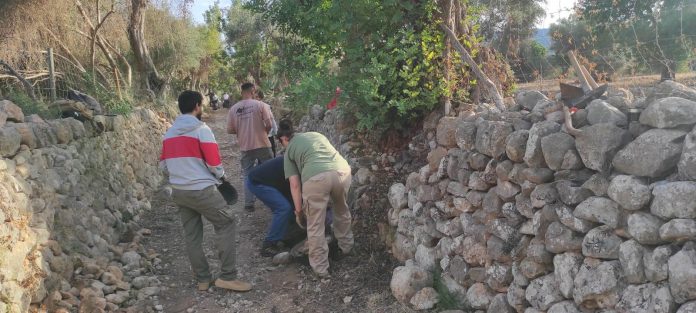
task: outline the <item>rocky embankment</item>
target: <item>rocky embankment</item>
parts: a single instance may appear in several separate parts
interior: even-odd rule
[[[157,165],[162,135],[168,123],[150,110],[139,109],[126,116],[95,116],[94,121],[83,123],[71,118],[46,121],[35,115],[25,117],[21,109],[9,101],[0,101],[0,222],[0,312],[108,312],[122,311],[141,312],[157,310],[156,298],[160,288],[159,282],[148,274],[160,262],[155,251],[145,251],[138,241],[150,231],[138,227],[139,213],[150,208],[149,196],[159,185],[161,178]]]
[[[584,312],[696,312],[696,129],[696,91],[668,80],[649,90],[646,98],[635,98],[627,90],[611,90],[604,99],[596,100],[572,116],[572,127],[565,126],[563,110],[539,92],[521,92],[515,98],[516,105],[503,113],[490,109],[441,119],[432,133],[428,165],[409,175],[405,182],[392,185],[388,195],[391,206],[389,221],[394,230],[390,240],[393,255],[405,264],[393,271],[391,290],[397,299],[418,309],[430,309],[440,304],[473,312],[538,312],[561,313]],[[629,116],[629,109],[643,109],[639,116]]]

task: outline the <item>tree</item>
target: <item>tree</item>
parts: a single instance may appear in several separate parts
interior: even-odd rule
[[[145,10],[147,6],[147,0],[132,0],[131,3],[132,6],[128,29],[129,40],[135,61],[136,67],[140,78],[141,88],[149,92],[154,96],[161,96],[165,91],[167,86],[167,82],[158,72],[151,57],[145,38]]]
[[[578,3],[580,11],[580,19],[588,25],[592,25],[590,32],[593,36],[589,39],[610,37],[614,42],[614,46],[608,45],[602,45],[602,47],[622,49],[630,53],[641,62],[645,63],[661,70],[663,79],[673,79],[678,66],[685,64],[691,54],[696,36],[696,5],[693,1],[673,0],[656,1],[630,0],[602,1],[592,0],[583,0]]]

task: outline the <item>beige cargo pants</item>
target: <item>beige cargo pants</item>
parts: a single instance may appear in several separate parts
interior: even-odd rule
[[[325,235],[325,223],[327,206],[330,199],[333,203],[333,230],[340,249],[345,253],[350,252],[354,244],[354,240],[351,225],[351,216],[346,199],[351,183],[352,174],[348,171],[331,171],[318,174],[308,179],[302,186],[303,208],[307,216],[307,238],[309,261],[314,271],[321,274],[328,273],[329,263],[328,255],[329,251]]]

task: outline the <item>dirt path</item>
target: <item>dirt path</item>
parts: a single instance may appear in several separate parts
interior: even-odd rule
[[[389,281],[394,264],[383,251],[383,247],[375,248],[376,233],[360,232],[356,228],[356,247],[354,255],[337,262],[331,262],[333,279],[321,281],[314,278],[308,266],[297,264],[274,266],[270,259],[259,256],[259,248],[270,220],[270,211],[258,200],[255,213],[246,213],[239,203],[233,207],[239,222],[237,242],[238,267],[241,279],[253,282],[254,290],[247,293],[235,293],[213,288],[207,292],[198,292],[183,248],[182,231],[177,209],[169,199],[157,198],[153,200],[153,210],[143,217],[143,226],[153,231],[144,243],[146,249],[152,249],[161,254],[162,263],[153,270],[165,287],[158,299],[164,307],[164,312],[364,312],[409,312],[408,308],[395,302],[389,290]],[[224,126],[226,110],[218,110],[205,119],[214,132],[219,144],[228,178],[240,177],[239,151],[232,136],[225,133]],[[212,225],[206,222],[204,245],[214,276],[220,265],[215,255],[212,239],[213,232]],[[233,179],[235,186],[241,193],[241,179]]]

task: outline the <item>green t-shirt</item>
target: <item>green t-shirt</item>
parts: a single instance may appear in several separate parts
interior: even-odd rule
[[[332,171],[350,170],[350,166],[346,161],[331,144],[327,138],[321,134],[316,132],[308,132],[295,134],[289,143],[284,156],[284,170],[286,178],[296,175],[300,175],[303,183],[312,177],[323,172]]]

